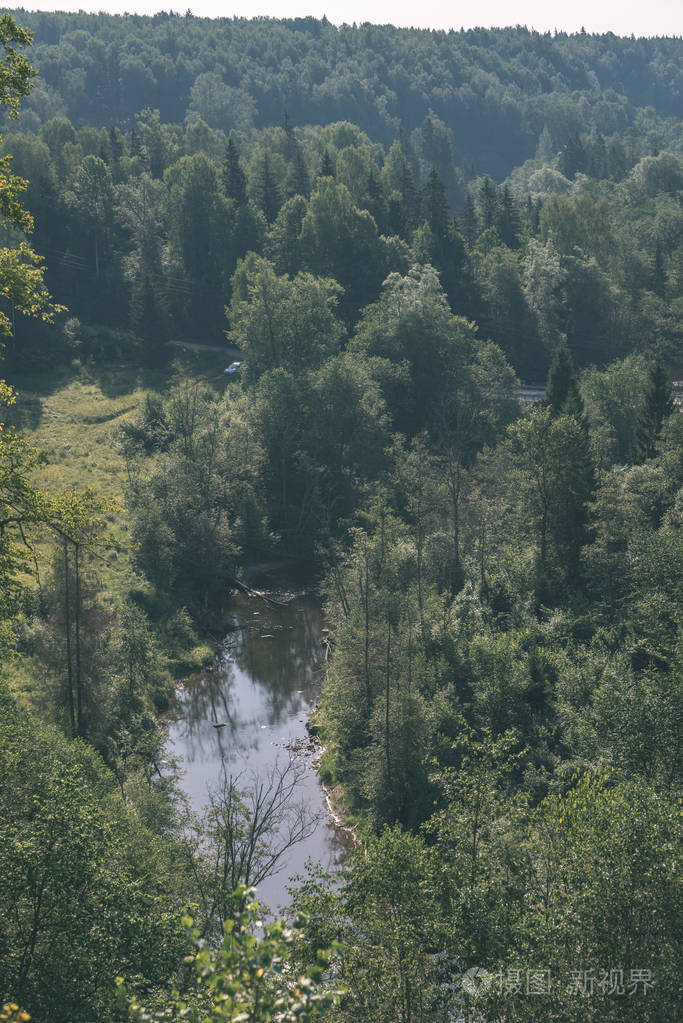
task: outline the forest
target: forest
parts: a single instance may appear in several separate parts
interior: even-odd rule
[[[660,1023],[680,1016],[681,570],[683,563],[683,134],[681,130],[681,40],[484,29],[445,33],[321,21],[29,13],[0,14],[0,223],[0,331],[3,336],[0,455],[0,1020],[72,1023],[173,1020],[407,1023]],[[320,745],[319,774],[354,842],[336,874],[313,864],[292,888],[286,919],[271,919],[251,891],[275,855],[286,773],[262,801],[230,782],[197,815],[188,806],[166,736],[180,681],[210,668],[236,592],[248,592],[249,569],[267,560],[312,566],[329,631],[322,692],[310,728]]]

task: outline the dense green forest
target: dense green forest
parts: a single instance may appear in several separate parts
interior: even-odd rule
[[[0,329],[4,335],[0,491],[0,1020],[76,1023],[155,1019],[435,1023],[446,1020],[655,1023],[680,1015],[679,943],[683,420],[671,384],[683,376],[681,40],[535,33],[520,29],[442,33],[318,22],[20,13],[23,30],[2,14],[0,99],[7,115],[0,157]],[[231,788],[198,819],[189,814],[158,716],[174,705],[174,680],[212,660],[206,638],[220,629],[247,567],[265,558],[309,559],[318,566],[331,639],[316,727],[323,749],[320,772],[357,839],[337,877],[313,868],[292,895],[292,925],[261,925],[247,889],[259,854],[247,797]],[[530,402],[521,383],[545,384]],[[208,346],[184,355],[177,342]]]

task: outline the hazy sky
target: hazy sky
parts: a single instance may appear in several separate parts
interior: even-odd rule
[[[577,31],[583,26],[588,31],[599,32],[612,31],[621,35],[683,35],[683,0],[548,0],[480,0],[464,3],[429,0],[415,3],[408,0],[233,0],[177,0],[173,3],[162,0],[28,0],[5,3],[0,1],[0,6],[36,10],[77,10],[140,13],[150,14],[162,9],[173,9],[183,13],[189,7],[195,15],[220,17],[245,16],[295,17],[309,15],[327,18],[336,24],[368,21],[381,24],[389,22],[397,25],[448,29],[478,26],[501,26],[523,24],[544,31],[550,29]]]

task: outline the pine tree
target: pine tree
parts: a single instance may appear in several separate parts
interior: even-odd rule
[[[645,402],[638,419],[636,438],[636,447],[637,461],[641,462],[653,457],[656,452],[656,441],[665,419],[673,410],[672,388],[670,379],[659,357],[650,367],[648,382],[646,387]]]
[[[234,199],[238,207],[246,204],[247,200],[246,183],[246,175],[242,169],[236,144],[231,136],[228,141],[223,168],[223,184],[226,197]]]

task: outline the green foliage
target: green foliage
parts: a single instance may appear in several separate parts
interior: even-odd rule
[[[342,331],[334,312],[342,290],[334,281],[302,272],[291,278],[277,275],[272,264],[264,259],[252,256],[241,262],[233,279],[233,300],[229,311],[230,337],[247,355],[250,378],[256,380],[264,371],[281,369],[294,373],[300,373],[319,366],[324,359],[336,354],[341,343]]]
[[[223,403],[191,381],[178,385],[169,398],[164,415],[169,424],[169,436],[174,439],[156,460],[150,474],[137,476],[130,496],[133,513],[132,530],[135,562],[163,595],[173,595],[199,615],[209,615],[213,601],[223,602],[229,580],[234,578],[242,549],[263,540],[265,531],[260,493],[261,448],[250,433],[240,402]]]
[[[514,938],[515,962],[546,963],[554,981],[551,992],[543,998],[500,997],[494,990],[481,1004],[482,1011],[503,1012],[514,1020],[656,1020],[676,1009],[675,923],[681,893],[676,891],[677,867],[675,805],[667,796],[643,786],[596,774],[580,778],[565,796],[550,799],[538,810],[529,841],[530,871],[527,900]],[[609,970],[620,971],[624,997],[609,996]],[[653,983],[645,994],[643,986],[630,983],[633,971],[646,970]],[[572,992],[572,975],[582,981],[586,975],[584,998]]]
[[[673,804],[680,781],[681,417],[672,410],[669,368],[678,364],[681,164],[673,67],[679,43],[515,31],[437,34],[315,23],[204,22],[189,15],[117,20],[79,15],[26,15],[40,32],[43,87],[2,151],[0,199],[7,239],[4,295],[21,311],[52,316],[39,264],[21,235],[33,226],[7,159],[34,182],[26,192],[41,244],[54,255],[50,281],[78,315],[53,329],[15,326],[7,351],[13,367],[81,358],[102,385],[91,401],[92,425],[105,421],[118,386],[104,359],[141,361],[143,378],[118,441],[126,471],[136,591],[111,602],[95,573],[110,509],[89,489],[49,498],[34,487],[41,457],[8,426],[0,432],[0,574],[4,644],[15,645],[27,700],[103,756],[26,718],[5,695],[0,748],[0,867],[4,878],[0,974],[37,1019],[114,1019],[111,976],[123,973],[134,1018],[378,1020],[429,1023],[479,1008],[488,1018],[553,1021],[675,1018]],[[298,899],[313,914],[297,934],[277,925],[256,937],[256,911],[234,884],[259,878],[284,837],[282,817],[261,829],[244,786],[230,779],[177,859],[151,832],[174,834],[173,772],[160,770],[163,740],[155,716],[172,698],[171,670],[191,670],[211,657],[194,628],[217,621],[245,564],[266,553],[324,558],[331,651],[319,711],[328,780],[342,786],[363,840],[335,887],[309,879]],[[559,985],[547,1000],[517,999],[493,986],[476,999],[462,977],[467,968],[514,969],[523,961],[559,971],[652,968],[657,984],[645,999],[573,998]],[[223,376],[220,350],[207,387],[190,372],[159,375],[170,336],[219,345],[228,308],[229,338],[246,358],[238,375]],[[19,49],[29,38],[3,16],[5,99],[13,106],[31,77]],[[173,916],[191,898],[204,943],[181,969]],[[25,574],[50,529],[59,552],[36,597],[24,590]],[[515,374],[540,382],[549,368],[545,400],[521,413]],[[14,411],[17,421],[54,415],[48,399]],[[338,940],[338,956],[319,960],[315,950]],[[465,198],[461,235],[451,208]]]
[[[310,199],[307,212],[302,221],[300,241],[304,265],[312,271],[335,279],[344,290],[341,306],[343,317],[348,322],[355,320],[361,308],[374,297],[388,267],[383,244],[378,235],[376,223],[370,213],[354,206],[349,189],[330,178],[320,178]]]
[[[656,441],[665,419],[673,410],[673,404],[670,379],[660,359],[656,359],[650,369],[645,395],[645,401],[638,419],[637,428],[637,452],[640,462],[654,455],[656,448]]]
[[[593,470],[585,427],[575,416],[567,415],[554,416],[551,409],[541,407],[534,410],[531,415],[514,423],[509,429],[509,454],[518,471],[515,500],[521,516],[518,520],[519,526],[535,539],[537,555],[537,594],[544,603],[549,597],[548,580],[554,574],[560,581],[563,577],[576,581],[579,565],[580,547],[586,540],[587,503],[591,498],[593,490]]]
[[[578,418],[582,416],[584,409],[572,360],[566,345],[559,345],[549,371],[546,386],[545,400],[554,415],[567,414]]]
[[[365,1018],[384,1023],[398,1019],[426,1020],[447,1018],[447,1011],[453,1004],[447,989],[455,963],[449,959],[449,926],[443,914],[442,887],[434,859],[422,839],[396,828],[386,828],[378,837],[370,839],[362,851],[353,851],[339,890],[330,890],[325,877],[307,882],[295,896],[295,901],[308,915],[306,927],[310,943],[318,940],[339,942],[337,974],[345,989],[345,996],[331,1019],[343,1021]]]
[[[0,948],[0,972],[5,990],[30,1008],[33,1018],[69,1021],[111,1018],[115,1003],[114,977],[124,974],[133,986],[161,983],[173,969],[184,944],[177,931],[182,880],[172,869],[168,851],[143,825],[136,814],[114,794],[111,778],[91,750],[71,742],[19,711],[4,687],[0,693],[0,864],[3,878],[12,880],[0,888],[4,925]]]
[[[189,992],[174,993],[165,1000],[159,1009],[144,1009],[137,998],[128,998],[129,1018],[144,1023],[160,1020],[223,1021],[258,1023],[308,1021],[320,1018],[337,1002],[339,995],[324,982],[330,962],[329,954],[319,950],[314,964],[299,973],[292,964],[292,951],[299,937],[297,927],[288,927],[282,922],[261,925],[258,903],[249,900],[252,890],[241,886],[233,894],[233,913],[225,925],[222,945],[216,948],[199,939],[199,932],[192,929],[192,919],[185,918],[184,923],[198,950],[185,960],[194,970]],[[120,991],[123,1002],[128,991],[120,979]]]
[[[46,497],[36,490],[32,483],[32,476],[36,468],[45,462],[44,456],[19,436],[12,427],[0,423],[0,502],[2,528],[0,534],[0,641],[5,648],[11,641],[11,619],[18,609],[22,591],[21,574],[32,570],[31,529],[46,519]],[[5,406],[11,406],[16,400],[15,394],[4,381],[0,381],[0,399]]]
[[[465,364],[474,352],[475,336],[472,325],[463,319],[452,315],[435,269],[428,266],[415,266],[404,276],[394,272],[385,280],[379,300],[366,308],[350,346],[351,350],[376,363],[374,369],[382,383],[386,402],[393,413],[395,429],[412,436],[435,424],[443,414],[455,388],[464,384]]]
[[[633,355],[602,370],[592,367],[586,370],[581,379],[581,391],[590,428],[591,438],[596,455],[596,461],[602,468],[608,468],[615,463],[624,464],[632,461],[635,453],[636,427],[645,392],[645,367],[641,357]]]

